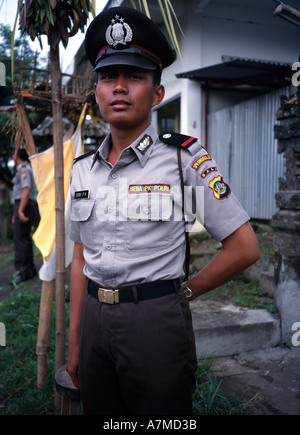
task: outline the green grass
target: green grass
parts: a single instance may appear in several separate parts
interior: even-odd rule
[[[6,347],[0,347],[0,415],[39,415],[52,414],[54,411],[53,379],[54,369],[54,331],[52,327],[52,336],[48,360],[48,379],[43,389],[39,392],[36,387],[37,365],[37,357],[35,352],[39,313],[40,295],[28,288],[23,289],[14,296],[2,302],[0,306],[0,321],[5,324],[6,330]]]
[[[15,296],[5,300],[0,305],[0,322],[4,323],[6,328],[6,347],[0,347],[0,415],[52,415],[56,413],[54,406],[55,328],[54,312],[52,318],[52,326],[50,343],[48,355],[47,380],[44,387],[41,391],[37,389],[36,383],[37,371],[37,357],[35,352],[39,315],[40,295],[29,287],[19,292]],[[235,398],[224,397],[221,392],[221,386],[212,368],[212,361],[208,359],[199,360],[195,393],[193,399],[193,414],[208,414],[215,415],[244,414],[250,411],[250,407]],[[68,303],[66,303],[66,321],[68,325]]]
[[[226,300],[239,306],[251,309],[265,309],[274,314],[278,314],[278,310],[273,298],[263,292],[259,284],[249,279],[242,273],[231,281],[205,295],[200,297],[204,300],[208,299],[211,300],[222,301]]]
[[[225,284],[225,288],[227,287],[231,293],[231,297],[233,302],[240,306],[245,307],[252,309],[266,309],[272,313],[277,315],[278,310],[275,304],[261,289],[259,284],[249,279],[243,274],[241,274],[232,281],[233,282]]]
[[[243,403],[241,400],[234,396],[227,397],[222,394],[221,387],[221,382],[217,377],[217,375],[212,368],[212,358],[204,358],[199,360],[196,375],[196,388],[193,397],[193,414],[198,415],[249,415],[255,408],[256,404],[255,402]]]

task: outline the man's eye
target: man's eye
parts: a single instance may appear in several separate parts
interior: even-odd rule
[[[101,80],[113,79],[111,78],[113,78],[113,74],[111,73],[107,73],[100,75]]]
[[[139,73],[131,73],[130,75],[129,73],[129,78],[134,79],[138,79],[136,80],[140,79],[139,80],[143,79],[143,74]]]

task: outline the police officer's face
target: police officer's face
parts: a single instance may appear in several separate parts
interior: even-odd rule
[[[145,128],[149,125],[151,108],[159,104],[162,100],[164,96],[164,90],[163,86],[154,84],[153,79],[153,73],[135,67],[125,66],[113,66],[104,68],[100,72],[98,78],[98,82],[95,86],[95,96],[102,115],[110,125],[120,129],[137,128]]]

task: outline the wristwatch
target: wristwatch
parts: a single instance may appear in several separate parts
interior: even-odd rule
[[[186,297],[187,297],[187,298],[189,302],[193,300],[194,298],[195,300],[195,296],[192,290],[187,286],[185,282],[183,284],[182,282],[182,287]]]

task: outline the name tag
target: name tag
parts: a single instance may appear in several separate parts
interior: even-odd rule
[[[74,199],[88,199],[89,197],[90,191],[88,190],[84,190],[80,191],[76,191],[74,195]]]
[[[170,188],[172,187],[168,184],[151,184],[147,185],[143,184],[144,185],[129,185],[129,193],[142,193],[149,192],[147,193],[155,192],[159,192],[170,193]]]

